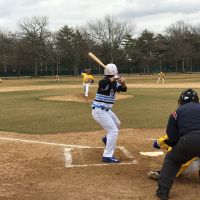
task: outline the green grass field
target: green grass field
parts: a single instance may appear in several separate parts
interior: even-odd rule
[[[3,80],[0,86],[0,89],[4,87],[25,86],[36,85],[34,86],[55,85],[66,84],[66,88],[42,90],[4,92],[0,93],[0,108],[1,112],[0,119],[0,130],[5,131],[13,131],[21,133],[39,134],[63,132],[94,131],[93,130],[102,129],[92,118],[91,113],[90,103],[53,101],[41,100],[41,98],[45,97],[63,95],[78,94],[82,94],[82,88],[67,88],[67,84],[81,85],[81,77],[62,77],[61,81],[57,82],[52,78],[8,80]],[[169,114],[175,110],[177,106],[177,100],[182,89],[169,89],[165,88],[145,89],[129,88],[127,94],[134,96],[131,98],[123,99],[116,102],[113,109],[122,122],[122,128],[165,128]],[[188,75],[166,76],[166,83],[194,83],[200,81],[200,74]],[[156,83],[157,75],[141,76],[132,75],[127,78],[127,83],[133,83],[137,84],[142,83]],[[92,93],[96,93],[96,87],[93,86],[90,91]],[[96,84],[100,77],[96,77]],[[196,89],[198,93],[200,90]]]

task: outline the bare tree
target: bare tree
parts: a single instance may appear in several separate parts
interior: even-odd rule
[[[37,76],[38,74],[38,68],[40,63],[41,69],[42,71],[43,69],[43,60],[46,56],[46,42],[48,37],[50,37],[50,33],[47,28],[48,22],[48,18],[46,17],[33,17],[31,18],[25,18],[20,24],[19,22],[19,26],[21,30],[20,35],[21,35],[21,39],[26,43],[27,47],[27,53],[33,57],[34,61],[34,75]]]
[[[190,42],[191,29],[191,25],[187,24],[186,23],[182,21],[179,21],[177,22],[166,29],[166,33],[170,43],[171,43],[171,52],[173,53],[175,60],[176,64],[176,72],[178,69],[178,61],[181,60],[182,66],[182,72],[186,72],[188,67],[187,64],[191,58],[192,56],[193,48]]]
[[[115,17],[108,15],[106,15],[103,20],[97,20],[93,22],[89,22],[88,24],[88,28],[89,34],[94,41],[98,44],[102,46],[109,55],[110,61],[113,62],[115,57],[115,51],[119,48],[123,41],[127,34],[128,35],[132,35],[135,26],[129,22],[125,21],[120,21],[115,18]]]
[[[17,40],[16,38],[16,34],[9,31],[0,31],[0,65],[4,66],[3,67],[3,70],[6,77],[8,68],[9,66],[10,70],[14,70],[15,69],[14,64],[15,66],[15,62],[16,56],[15,57],[16,51],[16,44]]]

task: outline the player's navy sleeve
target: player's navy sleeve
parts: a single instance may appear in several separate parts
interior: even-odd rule
[[[126,92],[127,90],[127,86],[119,84],[117,88],[117,92],[121,92],[119,91]]]
[[[107,88],[110,83],[111,85],[111,83],[110,79],[103,79],[99,81],[99,87],[101,90],[105,90],[106,88],[106,86]]]

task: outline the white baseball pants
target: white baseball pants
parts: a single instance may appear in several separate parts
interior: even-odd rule
[[[84,94],[87,98],[88,97],[89,89],[91,83],[83,83]]]
[[[161,78],[159,77],[157,81],[157,85],[161,79],[162,79],[162,83],[164,84],[164,78]]]
[[[103,155],[105,157],[112,157],[114,153],[115,148],[118,135],[119,131],[119,127],[121,123],[115,114],[110,110],[109,111],[103,110],[100,108],[96,108],[92,110],[92,115],[95,120],[106,130],[107,134],[106,133],[107,141],[106,146],[104,150]]]

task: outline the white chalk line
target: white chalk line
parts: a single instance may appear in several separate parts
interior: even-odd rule
[[[64,155],[65,163],[65,167],[71,167],[72,165],[72,157],[71,150],[73,149],[69,148],[64,148]]]
[[[158,139],[149,138],[146,140],[155,141]]]
[[[0,140],[5,140],[17,142],[33,143],[38,144],[50,145],[57,146],[67,147],[76,148],[84,148],[88,149],[93,147],[88,146],[74,145],[69,145],[60,143],[46,142],[31,140],[20,139],[14,138],[0,137]]]
[[[75,165],[77,164],[73,165],[72,162],[72,156],[71,152],[72,148],[64,148],[65,163],[65,167],[67,168],[80,167],[95,167],[104,166],[113,165],[113,163],[109,163],[93,164],[87,164]],[[121,146],[117,146],[116,148],[119,148],[124,154],[127,158],[132,159],[134,160],[127,162],[114,163],[117,165],[128,165],[137,164],[137,161],[125,147]],[[105,148],[103,147],[91,147],[91,149],[94,148]]]
[[[137,164],[137,162],[135,159],[134,161],[128,162],[114,163],[108,163],[94,164],[88,164],[74,165],[66,166],[66,168],[71,168],[86,167],[96,167],[103,166],[118,165],[130,165]]]
[[[70,167],[81,167],[96,166],[100,166],[111,165],[109,164],[90,164],[76,165],[72,165],[72,157],[71,150],[75,148],[90,149],[94,148],[98,149],[102,149],[105,147],[94,147],[90,146],[74,145],[69,145],[60,143],[46,142],[34,140],[30,140],[14,138],[2,137],[0,137],[0,140],[5,140],[15,142],[22,142],[26,143],[39,144],[56,146],[60,146],[65,147],[64,150],[64,157],[65,167],[69,168]],[[134,158],[126,148],[122,146],[118,146],[115,148],[118,148],[123,152],[126,157],[130,159],[134,159]],[[134,160],[130,162],[125,162],[119,163],[116,165],[124,165],[137,164],[137,162],[138,161]]]
[[[120,146],[121,147],[118,147],[124,154],[127,158],[134,159],[134,158],[128,150],[124,147]]]

